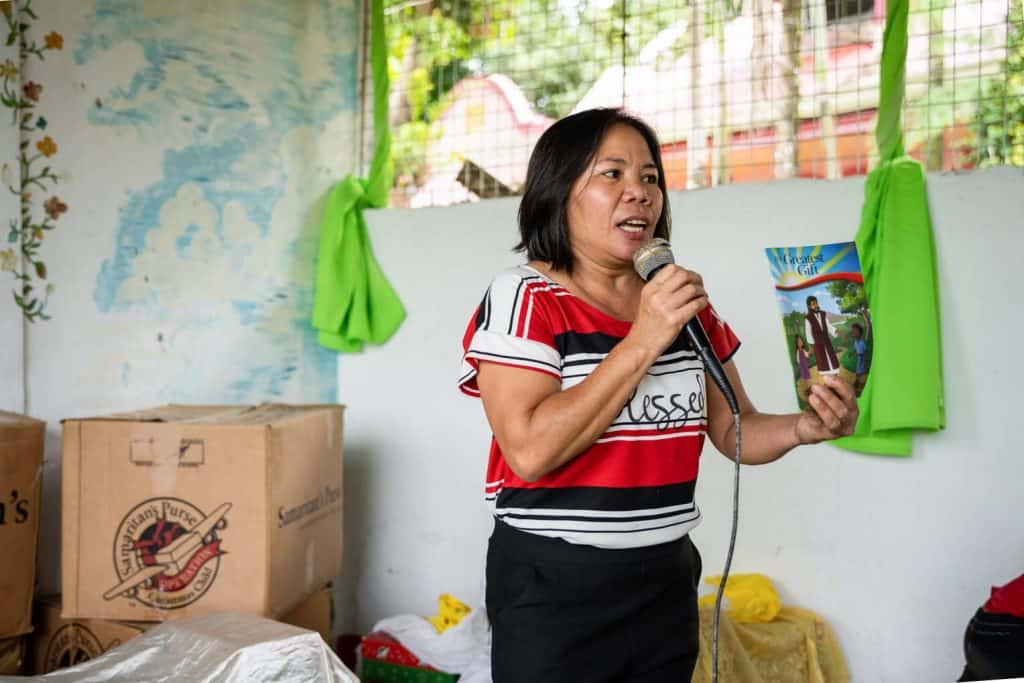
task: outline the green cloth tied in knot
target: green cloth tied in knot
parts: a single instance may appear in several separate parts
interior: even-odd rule
[[[382,0],[373,0],[371,11],[371,63],[374,92],[374,130],[375,150],[369,177],[365,180],[348,175],[330,191],[324,208],[318,253],[312,325],[318,330],[318,340],[321,345],[341,352],[359,352],[365,343],[381,344],[391,337],[405,319],[405,310],[398,296],[384,275],[372,251],[363,212],[367,208],[380,208],[387,205],[393,176],[393,165],[390,152],[391,139],[388,115],[389,80],[387,70],[383,6]]]

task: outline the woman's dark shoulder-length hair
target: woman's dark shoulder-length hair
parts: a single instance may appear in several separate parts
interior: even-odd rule
[[[559,120],[544,132],[536,144],[530,158],[524,190],[518,213],[518,221],[521,240],[514,250],[526,252],[528,259],[550,263],[554,269],[572,273],[573,257],[569,240],[567,209],[571,188],[592,162],[608,130],[615,124],[628,124],[644,136],[658,171],[658,185],[665,200],[653,235],[669,240],[671,225],[664,171],[657,136],[648,124],[616,108],[598,108],[583,111]]]

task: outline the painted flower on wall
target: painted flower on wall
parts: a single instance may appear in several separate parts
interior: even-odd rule
[[[67,211],[67,205],[59,200],[58,196],[53,196],[44,203],[44,209],[51,219],[57,220],[61,214]]]
[[[7,272],[11,272],[15,271],[17,264],[17,258],[13,249],[9,248],[0,251],[0,271]]]
[[[68,211],[68,206],[54,194],[42,203],[43,215],[41,221],[34,216],[31,187],[45,195],[50,194],[59,180],[49,165],[39,163],[58,154],[58,143],[48,134],[35,141],[36,155],[29,147],[33,139],[48,127],[46,119],[33,113],[44,91],[42,83],[30,81],[19,87],[18,78],[30,58],[45,59],[46,51],[63,49],[64,37],[55,31],[48,32],[40,45],[31,37],[33,27],[39,16],[31,9],[32,0],[15,0],[0,3],[8,28],[7,45],[18,45],[18,65],[9,59],[0,64],[0,103],[11,112],[11,123],[18,128],[20,139],[16,178],[12,178],[8,166],[4,165],[3,184],[19,198],[20,213],[9,220],[7,243],[16,246],[0,251],[0,270],[12,273],[15,279],[13,297],[27,321],[32,322],[49,319],[46,310],[50,294],[54,291],[53,283],[47,281],[49,274],[46,265],[39,257],[39,248],[48,232],[55,230],[58,218]]]
[[[42,94],[43,86],[40,84],[33,81],[30,81],[23,86],[23,92],[26,98],[34,102],[38,102]]]
[[[56,144],[52,138],[47,135],[42,140],[38,141],[36,145],[38,150],[47,158],[51,157],[57,153],[58,149]]]

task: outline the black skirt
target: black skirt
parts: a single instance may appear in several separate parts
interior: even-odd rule
[[[652,683],[690,681],[699,650],[697,588],[701,567],[700,557],[688,536],[670,543],[635,549],[613,550],[584,546],[517,530],[497,519],[488,547],[486,578],[486,605],[492,629],[492,676],[494,683],[638,682]]]

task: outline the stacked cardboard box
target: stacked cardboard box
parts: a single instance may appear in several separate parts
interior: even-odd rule
[[[63,427],[63,618],[132,621],[154,621],[231,609],[274,618],[297,606],[340,573],[342,553],[342,406],[265,405],[250,407],[173,406],[97,418],[66,420]]]
[[[332,646],[333,603],[332,590],[330,585],[315,593],[298,606],[279,618],[281,622],[314,631],[318,632],[327,645]]]
[[[0,639],[0,676],[13,675],[18,675],[22,673],[25,656],[25,648],[26,638],[20,636]]]
[[[0,674],[18,673],[23,658],[24,646],[20,636],[31,631],[31,607],[35,575],[35,566],[45,429],[45,423],[22,415],[0,411],[0,545],[5,555],[0,564]]]
[[[34,612],[35,629],[29,643],[26,672],[31,675],[41,675],[62,668],[75,665],[94,658],[106,651],[143,633],[151,624],[140,622],[136,623],[97,619],[65,620],[60,617],[61,606],[60,595],[37,597]]]
[[[138,636],[155,626],[158,622],[134,622],[98,619],[65,619],[61,617],[61,599],[57,595],[37,598],[34,613],[35,629],[29,641],[26,672],[31,675],[41,675],[95,658],[109,649]],[[321,633],[326,639],[330,639],[331,619],[331,588],[327,586],[317,591],[295,609],[279,618],[282,622]]]

